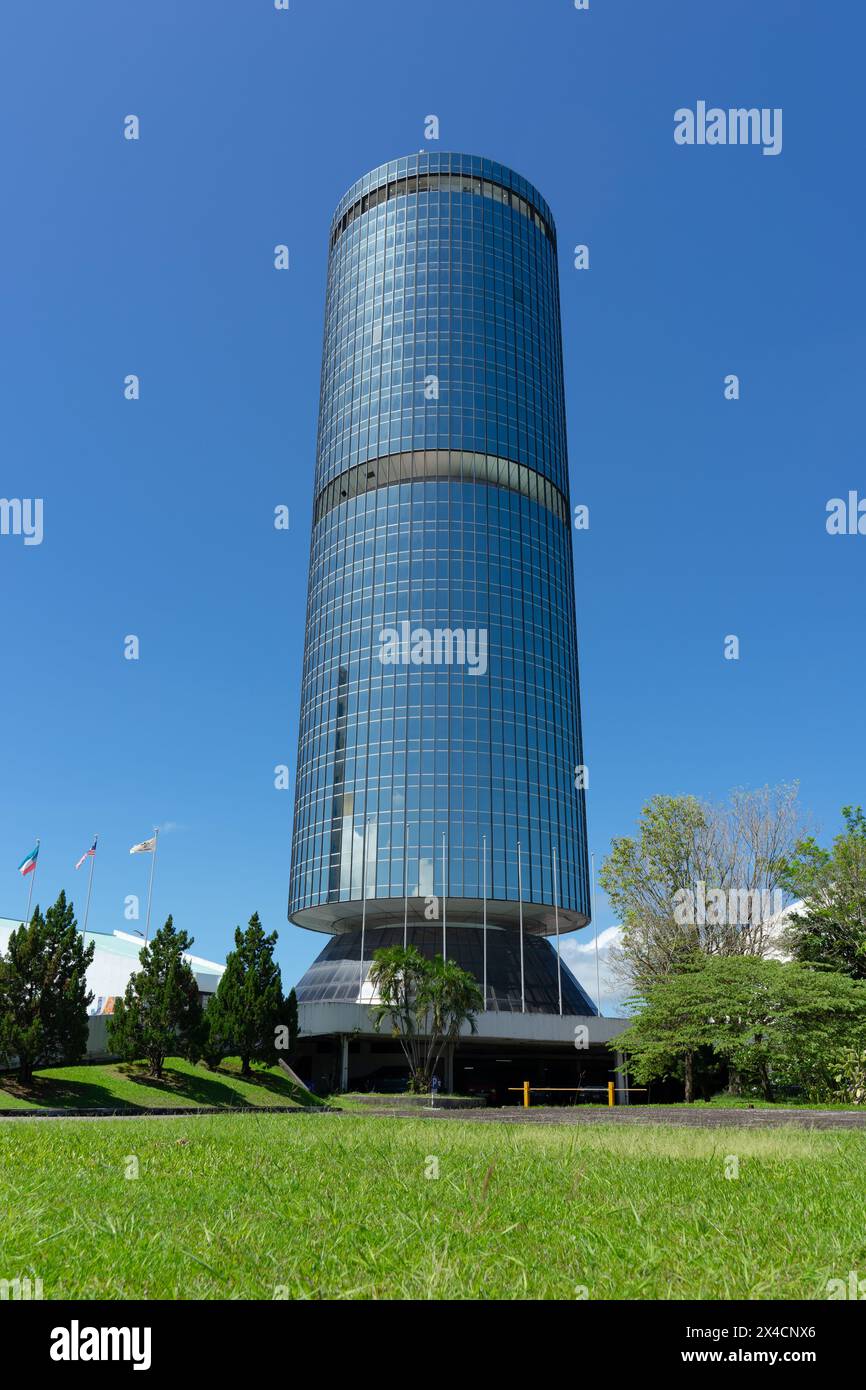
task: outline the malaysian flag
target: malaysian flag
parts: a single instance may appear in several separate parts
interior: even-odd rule
[[[75,865],[75,870],[79,869],[86,859],[95,856],[98,837],[95,837],[92,846],[80,858]]]

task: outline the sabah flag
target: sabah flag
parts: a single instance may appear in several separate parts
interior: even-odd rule
[[[35,847],[21,862],[18,867],[19,872],[24,876],[35,871],[39,850],[38,842]]]

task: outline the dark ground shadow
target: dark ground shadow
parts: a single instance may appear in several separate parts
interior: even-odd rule
[[[99,1080],[89,1081],[62,1081],[44,1078],[36,1075],[31,1088],[21,1087],[17,1082],[9,1081],[0,1089],[0,1108],[2,1108],[4,1093],[47,1108],[67,1107],[72,1108],[104,1108],[133,1110],[139,1108],[124,1099],[120,1098]]]
[[[2,1108],[4,1092],[45,1108],[107,1109],[133,1111],[151,1109],[153,1102],[169,1106],[181,1100],[193,1105],[218,1107],[222,1109],[256,1109],[255,1105],[227,1084],[225,1078],[235,1078],[261,1090],[265,1095],[300,1105],[319,1104],[318,1100],[301,1092],[286,1079],[264,1072],[254,1071],[249,1078],[241,1078],[239,1069],[221,1068],[213,1072],[182,1072],[167,1064],[161,1079],[147,1076],[143,1064],[117,1064],[115,1070],[130,1086],[142,1089],[141,1104],[133,1097],[118,1095],[97,1072],[88,1077],[89,1068],[81,1067],[82,1079],[66,1080],[36,1076],[32,1088],[23,1088],[10,1078],[0,1090],[0,1108]]]
[[[318,1097],[309,1092],[294,1085],[289,1078],[269,1072],[253,1070],[249,1077],[241,1077],[240,1070],[236,1071],[226,1069],[231,1074],[248,1083],[277,1096],[294,1100],[297,1104],[312,1107],[322,1106],[324,1102]]]

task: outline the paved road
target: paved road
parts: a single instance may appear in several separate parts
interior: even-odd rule
[[[471,1110],[385,1109],[365,1112],[380,1115],[390,1114],[405,1118],[427,1118],[470,1121],[476,1123],[642,1126],[663,1124],[683,1127],[712,1128],[724,1127],[777,1128],[790,1126],[809,1129],[866,1130],[866,1111],[829,1111],[786,1109],[744,1109],[625,1106],[611,1108],[583,1106],[573,1107],[538,1107]]]
[[[279,1113],[288,1117],[314,1114],[347,1115],[351,1113],[376,1117],[460,1120],[472,1122],[541,1125],[600,1125],[629,1126],[666,1125],[697,1128],[743,1127],[748,1128],[794,1127],[825,1130],[866,1130],[866,1111],[841,1111],[699,1108],[624,1106],[612,1108],[583,1106],[573,1107],[512,1107],[481,1109],[451,1109],[389,1106],[385,1107],[368,1107],[352,1112],[325,1107],[264,1107],[156,1109],[135,1111],[22,1110],[0,1114],[0,1120],[102,1119],[191,1118],[204,1115],[247,1116]]]

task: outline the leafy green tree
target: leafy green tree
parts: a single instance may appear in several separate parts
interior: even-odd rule
[[[759,1089],[768,1100],[780,1089],[797,1089],[818,1100],[832,1094],[839,1056],[850,1046],[866,1046],[866,984],[836,972],[820,971],[796,963],[760,962],[763,978],[751,994],[752,1018],[744,1011],[743,1026],[713,1041],[742,1080]]]
[[[600,881],[621,923],[621,943],[613,965],[620,976],[640,992],[656,979],[681,968],[700,944],[698,928],[679,925],[674,918],[674,899],[677,892],[691,889],[696,881],[709,872],[704,849],[708,827],[707,811],[695,797],[654,796],[642,809],[637,837],[616,837],[601,867]]]
[[[68,902],[63,890],[44,916],[37,905],[29,924],[22,924],[10,937],[6,954],[0,956],[0,1055],[7,1064],[17,1057],[20,1083],[31,1086],[35,1068],[53,1062],[76,1063],[86,1051],[88,1036],[87,1008],[94,996],[87,990],[86,972],[94,957],[95,943],[86,946],[78,930],[72,902]]]
[[[147,1059],[151,1077],[161,1078],[166,1057],[176,1055],[194,1058],[200,1054],[202,1018],[198,984],[191,966],[182,956],[192,948],[193,940],[186,932],[176,930],[170,915],[164,925],[143,948],[139,957],[142,968],[129,979],[123,999],[116,1002],[114,1014],[108,1020],[108,1045],[126,1060]]]
[[[643,995],[628,1002],[639,1010],[628,1030],[616,1038],[616,1050],[629,1053],[628,1069],[641,1084],[678,1074],[683,1076],[685,1100],[690,1103],[695,1099],[695,1058],[708,1044],[708,1034],[705,1013],[701,1007],[696,1007],[696,988],[694,976],[703,971],[704,959],[696,950],[688,956],[683,952],[677,969],[652,981]]]
[[[253,913],[245,932],[238,927],[235,932],[235,950],[229,953],[217,990],[206,1011],[205,1019],[208,1037],[206,1054],[211,1064],[227,1056],[240,1056],[243,1076],[251,1075],[251,1061],[274,1066],[282,1049],[280,1030],[288,1029],[289,1044],[293,1047],[288,1001],[284,1000],[280,968],[272,958],[277,939],[276,931],[266,936],[257,913]],[[297,1005],[295,1000],[294,1027],[297,1038]]]
[[[648,989],[628,1030],[611,1044],[629,1055],[629,1068],[641,1083],[674,1073],[677,1064],[706,1047],[727,1063],[740,1085],[753,1088],[770,1100],[780,1088],[799,1088],[816,1097],[830,1093],[843,1050],[866,1043],[866,984],[839,974],[752,957],[693,957],[689,970],[658,980]],[[686,1100],[694,1099],[687,1086]]]
[[[654,980],[687,967],[694,951],[709,955],[765,955],[774,943],[766,925],[775,891],[783,892],[782,873],[800,832],[796,785],[733,791],[725,803],[715,804],[690,796],[653,796],[642,809],[636,837],[616,837],[601,869],[600,880],[621,922],[621,940],[610,956],[617,976],[641,994]],[[700,884],[726,904],[719,915],[687,909]],[[746,921],[741,916],[744,901],[751,905]]]
[[[484,1007],[481,991],[472,975],[438,955],[430,961],[414,947],[396,946],[377,950],[370,971],[370,977],[380,1000],[370,1008],[376,1032],[388,1019],[392,1036],[398,1038],[410,1070],[409,1088],[418,1094],[429,1091],[436,1067],[446,1046],[457,1038],[463,1025],[468,1023],[472,1032],[476,1032],[476,1013]]]
[[[834,1080],[840,1089],[841,1096],[849,1103],[855,1105],[866,1105],[866,1049],[848,1048],[837,1059]]]
[[[791,916],[787,934],[787,944],[797,960],[822,965],[858,979],[866,978],[866,817],[861,807],[845,806],[842,811],[846,828],[835,837],[831,850],[824,849],[811,837],[799,841],[786,866],[785,880],[788,890],[803,899],[803,909]]]

